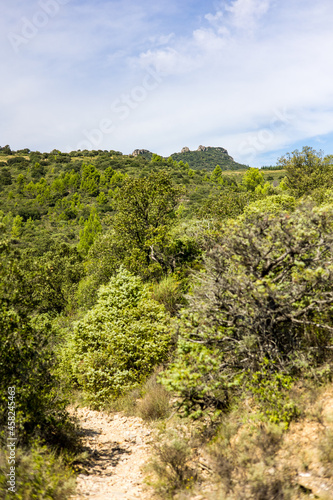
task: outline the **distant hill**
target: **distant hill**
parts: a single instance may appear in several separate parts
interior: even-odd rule
[[[192,169],[205,169],[211,172],[218,164],[222,170],[243,170],[248,168],[248,165],[246,165],[235,162],[233,158],[229,155],[227,150],[221,147],[208,147],[200,145],[196,151],[192,151],[186,147],[183,148],[180,153],[175,153],[170,156],[175,160],[180,161],[187,162]],[[151,160],[153,153],[144,149],[137,149],[131,154],[134,156],[141,156],[148,160]]]
[[[174,160],[186,162],[194,169],[206,169],[210,171],[214,169],[218,164],[222,170],[242,170],[248,168],[248,165],[246,165],[235,162],[233,158],[229,155],[227,150],[221,147],[207,147],[200,145],[196,151],[192,151],[185,147],[179,153],[175,153],[171,155]]]

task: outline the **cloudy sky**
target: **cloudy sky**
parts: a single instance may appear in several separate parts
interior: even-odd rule
[[[274,164],[283,154],[308,145],[333,155],[333,0],[226,0],[222,1],[176,0],[122,0],[12,0],[3,3],[0,24],[0,52],[2,75],[0,82],[0,145],[9,144],[14,150],[28,147],[33,150],[116,149],[127,155],[137,148],[144,148],[166,156],[186,146],[195,150],[199,144],[225,147],[236,160],[254,166]]]

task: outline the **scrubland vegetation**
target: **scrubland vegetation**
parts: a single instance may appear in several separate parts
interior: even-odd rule
[[[318,395],[329,394],[333,367],[333,159],[307,147],[284,156],[275,168],[224,171],[218,166],[208,169],[191,169],[187,163],[154,155],[149,159],[122,155],[115,151],[78,151],[67,154],[55,150],[50,153],[13,151],[7,146],[0,149],[1,317],[0,338],[0,424],[1,428],[0,485],[1,498],[12,498],[7,486],[8,462],[8,387],[15,387],[16,459],[16,494],[23,499],[68,498],[73,490],[75,471],[80,459],[80,440],[75,423],[68,413],[68,405],[77,400],[96,409],[121,410],[153,422],[159,436],[146,478],[160,498],[269,499],[308,498],[314,491],[296,479],[296,473],[286,455],[286,441],[294,425],[303,430],[306,419],[318,422],[320,430],[314,447],[325,478],[332,475],[333,426],[328,412],[318,404]],[[302,468],[306,472],[311,460],[302,449]]]

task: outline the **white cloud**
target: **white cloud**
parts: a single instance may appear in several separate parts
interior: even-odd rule
[[[329,55],[333,49],[333,33],[331,27],[333,5],[330,0],[319,0],[315,3],[308,0],[236,0],[219,2],[214,10],[210,2],[190,20],[194,29],[186,30],[188,20],[183,15],[194,3],[186,0],[181,4],[175,0],[156,0],[152,10],[146,0],[134,4],[133,0],[117,1],[72,0],[15,55],[7,40],[8,31],[19,30],[22,16],[31,19],[39,5],[20,0],[11,0],[0,20],[0,50],[5,71],[0,83],[0,102],[2,121],[0,125],[0,144],[8,143],[17,148],[25,146],[38,149],[74,147],[87,138],[85,132],[98,129],[103,119],[113,120],[115,132],[102,135],[101,149],[118,149],[128,153],[137,147],[145,147],[166,155],[186,145],[195,149],[200,144],[224,146],[238,160],[259,162],[263,156],[299,141],[333,133],[333,68]],[[160,76],[158,83],[146,71],[154,67]],[[127,107],[127,111],[119,112],[120,105]],[[148,89],[142,88],[144,81],[149,82]],[[129,105],[121,101],[132,98]],[[134,103],[132,93],[138,99]],[[111,107],[117,101],[118,108]]]
[[[270,6],[270,0],[234,0],[230,5],[225,5],[225,10],[230,13],[230,20],[231,24],[237,28],[249,30],[254,28],[257,22],[260,18],[266,14]]]

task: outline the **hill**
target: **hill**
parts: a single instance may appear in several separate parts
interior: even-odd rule
[[[177,162],[182,161],[188,164],[192,169],[199,170],[205,169],[212,172],[217,165],[219,165],[223,171],[232,170],[243,170],[249,167],[246,165],[235,162],[233,158],[229,155],[227,150],[221,147],[208,147],[200,145],[196,151],[192,151],[187,147],[183,148],[180,153],[172,153],[171,158]],[[136,157],[140,156],[148,160],[152,160],[153,153],[145,149],[136,149],[132,154],[132,156]]]
[[[221,147],[207,147],[200,145],[196,151],[192,151],[186,147],[183,148],[180,153],[175,153],[170,156],[175,160],[180,161],[187,162],[192,169],[205,169],[212,171],[218,164],[222,170],[243,170],[249,167],[246,165],[235,162],[233,158],[229,155],[227,150]]]

